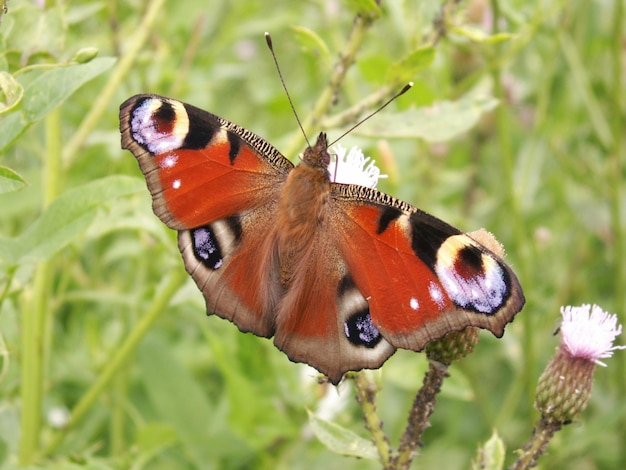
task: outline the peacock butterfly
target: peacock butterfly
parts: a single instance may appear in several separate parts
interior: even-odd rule
[[[233,322],[242,331],[268,338],[274,336],[274,342],[292,361],[309,363],[336,385],[347,371],[378,367],[399,348],[421,351],[428,342],[469,326],[483,327],[499,337],[525,302],[520,284],[510,267],[496,254],[469,235],[403,201],[369,187],[331,182],[328,167],[330,160],[326,134],[321,133],[314,146],[305,149],[296,167],[268,142],[253,133],[225,119],[176,100],[144,93],[130,98],[120,106],[121,146],[135,154],[152,195],[154,213],[169,227],[178,231],[178,243],[186,269],[205,296],[207,310]]]

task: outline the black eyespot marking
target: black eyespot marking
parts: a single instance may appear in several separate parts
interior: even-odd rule
[[[377,234],[381,234],[388,228],[389,224],[397,219],[402,215],[402,211],[397,208],[388,206],[381,207],[378,223]]]
[[[158,109],[154,114],[154,118],[157,122],[162,123],[170,123],[176,121],[176,115],[175,111],[173,107],[169,102],[165,101],[161,101],[161,105]],[[140,103],[143,104],[145,100]]]
[[[412,232],[411,240],[413,252],[433,271],[437,261],[437,253],[440,247],[449,236],[461,234],[459,230],[436,218],[422,211],[417,211],[409,216]]]
[[[344,329],[346,336],[350,342],[357,346],[363,346],[367,348],[373,348],[379,343],[382,338],[381,334],[373,324],[370,315],[368,308],[349,317],[344,325]]]
[[[232,166],[234,164],[235,160],[239,153],[242,141],[240,137],[231,131],[227,131],[227,136],[230,147],[228,156]]]
[[[478,247],[469,245],[463,248],[458,252],[457,259],[457,264],[459,263],[477,272],[482,272],[484,269],[483,262],[482,253]]]
[[[216,237],[210,226],[206,226],[191,230],[193,250],[195,257],[200,261],[208,268],[214,270],[219,269],[223,263],[223,257]]]
[[[213,137],[213,136],[220,128],[220,123],[215,116],[190,105],[184,104],[188,117],[189,129],[182,148],[189,149],[201,149],[206,147]]]

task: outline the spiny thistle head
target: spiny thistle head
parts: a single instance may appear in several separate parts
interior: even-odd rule
[[[544,419],[565,424],[571,421],[586,408],[591,392],[593,375],[596,364],[606,366],[598,359],[612,356],[614,350],[626,348],[626,346],[613,346],[613,342],[622,330],[622,326],[617,324],[617,316],[606,313],[596,305],[583,305],[579,307],[565,307],[561,309],[563,320],[560,330],[561,336],[561,343],[555,355],[542,374],[538,383],[535,407],[541,412]]]
[[[426,347],[425,351],[428,359],[440,362],[446,365],[450,365],[455,360],[461,359],[473,351],[474,347],[479,342],[479,329],[475,327],[467,327],[462,331],[449,333],[441,339],[436,341],[431,341]]]

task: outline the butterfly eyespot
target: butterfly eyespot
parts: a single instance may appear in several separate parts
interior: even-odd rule
[[[351,343],[358,346],[363,346],[367,348],[373,348],[379,343],[382,338],[382,336],[372,322],[369,309],[366,309],[349,317],[347,321],[344,324],[344,329],[346,336]]]
[[[189,123],[183,104],[176,102],[170,102],[154,98],[148,98],[138,103],[132,112],[130,120],[130,127],[134,140],[148,149],[152,154],[156,155],[175,150],[182,147],[189,130]]]
[[[196,258],[204,264],[207,268],[214,270],[219,269],[223,263],[223,256],[215,234],[209,225],[191,231],[193,251]]]
[[[448,238],[440,248],[435,270],[443,287],[454,303],[463,308],[485,314],[492,314],[498,311],[508,298],[510,281],[508,280],[506,272],[495,259],[470,242],[465,235],[456,235]]]

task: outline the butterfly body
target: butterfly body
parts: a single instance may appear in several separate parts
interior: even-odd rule
[[[166,225],[179,231],[179,245],[187,270],[205,296],[208,311],[234,322],[241,330],[269,338],[294,361],[309,363],[337,383],[346,371],[379,367],[398,347],[420,351],[429,341],[471,325],[486,328],[501,337],[504,327],[523,306],[523,294],[514,273],[497,255],[461,231],[402,201],[371,188],[332,182],[328,170],[330,161],[325,134],[321,133],[315,145],[306,149],[297,168],[264,139],[228,121],[184,103],[155,95],[136,95],[122,104],[120,112],[122,146],[135,154],[153,197],[153,210]]]

